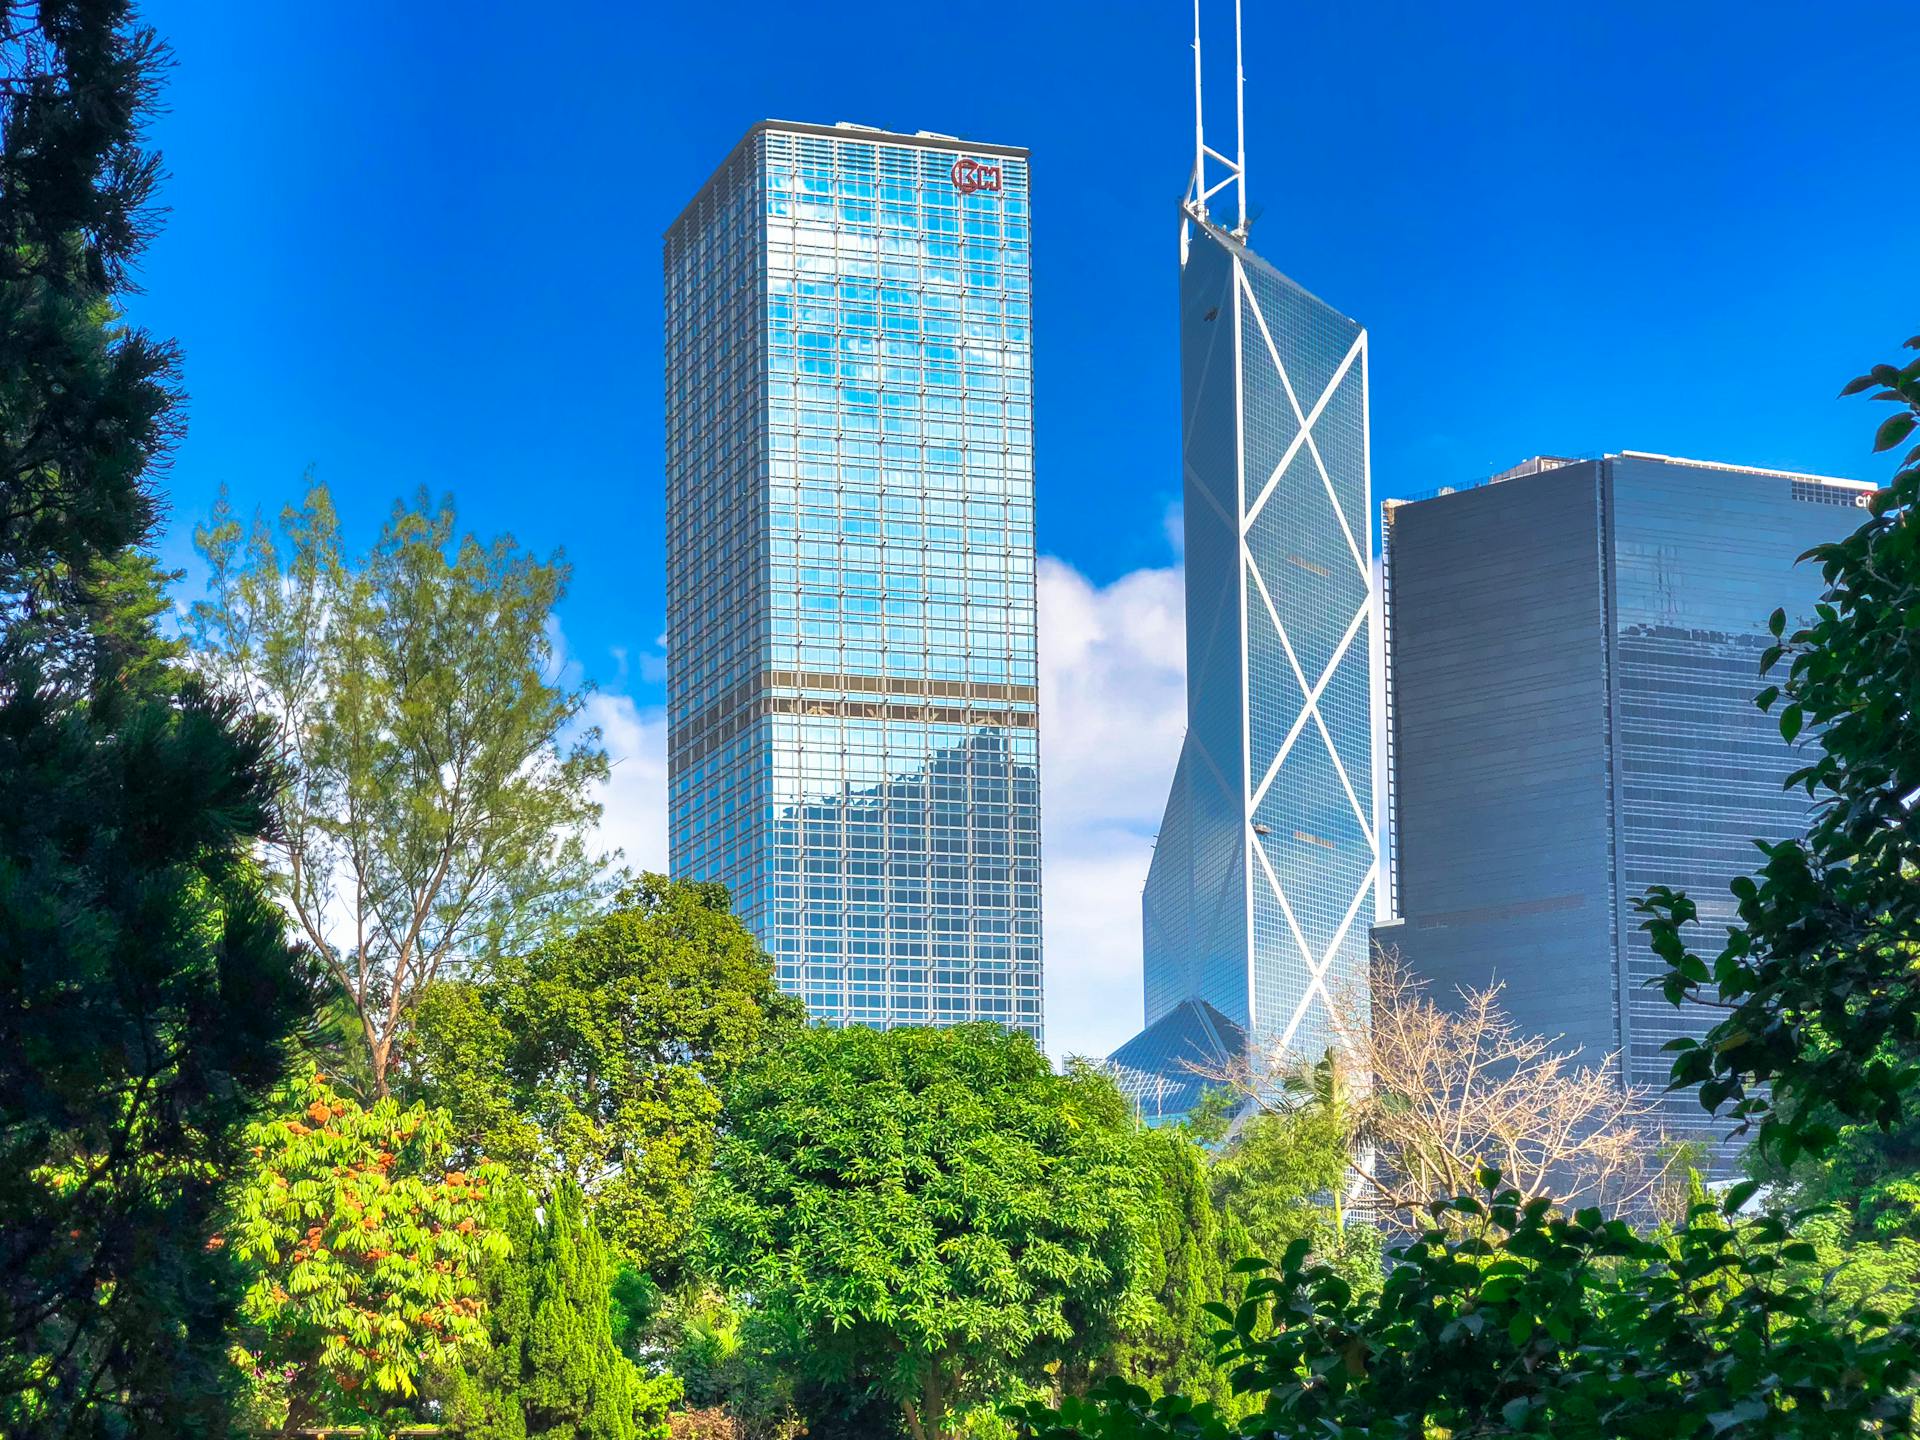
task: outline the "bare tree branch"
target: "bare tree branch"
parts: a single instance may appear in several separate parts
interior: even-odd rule
[[[1544,1196],[1621,1213],[1648,1206],[1668,1179],[1667,1147],[1653,1120],[1658,1110],[1647,1091],[1622,1087],[1616,1054],[1593,1065],[1577,1065],[1575,1053],[1557,1049],[1558,1039],[1523,1034],[1498,1003],[1500,986],[1461,990],[1452,1004],[1441,1005],[1396,957],[1377,951],[1369,985],[1333,995],[1330,1006],[1341,1041],[1328,1057],[1348,1078],[1355,1176],[1374,1197],[1386,1223],[1409,1229],[1430,1223],[1430,1204],[1478,1189],[1481,1170],[1494,1167],[1526,1200]],[[1300,1073],[1322,1057],[1280,1053],[1250,1055],[1197,1072],[1269,1111],[1298,1104]]]

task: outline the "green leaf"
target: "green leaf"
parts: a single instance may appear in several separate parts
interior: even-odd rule
[[[1890,416],[1878,429],[1873,447],[1875,453],[1884,452],[1905,439],[1915,429],[1916,417],[1912,412]]]
[[[1747,1399],[1739,1402],[1725,1410],[1710,1413],[1707,1418],[1713,1433],[1717,1435],[1746,1422],[1765,1418],[1769,1412],[1765,1402],[1757,1399]]]

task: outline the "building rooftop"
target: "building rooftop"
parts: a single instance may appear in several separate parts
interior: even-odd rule
[[[1871,482],[1806,472],[1796,472],[1633,450],[1623,450],[1602,455],[1572,456],[1536,455],[1490,476],[1413,495],[1385,498],[1383,508],[1390,509],[1517,479],[1528,478],[1572,465],[1599,460],[1639,460],[1775,479],[1783,479],[1798,483],[1836,487],[1860,494],[1870,493],[1879,488]]]
[[[776,132],[845,140],[859,140],[975,155],[1028,159],[1031,153],[1027,148],[987,142],[976,142],[940,132],[922,130],[909,134],[849,121],[824,124],[767,119],[755,122],[713,170],[666,231],[668,237],[694,213],[703,197],[720,182],[741,152],[765,132]]]

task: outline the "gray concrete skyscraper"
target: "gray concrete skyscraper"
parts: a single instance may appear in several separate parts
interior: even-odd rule
[[[1188,727],[1143,895],[1145,1030],[1109,1057],[1112,1071],[1149,1120],[1184,1114],[1201,1088],[1192,1068],[1252,1050],[1317,1058],[1334,1042],[1328,997],[1365,982],[1369,928],[1376,917],[1378,861],[1374,775],[1373,604],[1366,330],[1298,285],[1248,246],[1243,150],[1226,162],[1196,136],[1195,180],[1184,209],[1179,312],[1182,387]],[[1210,208],[1208,196],[1231,185],[1238,195],[1237,221]],[[1208,187],[1209,161],[1226,166],[1226,179]]]
[[[1040,1036],[1042,1024],[1028,160],[1024,149],[854,127],[762,122],[743,138],[670,229],[665,240],[670,848],[674,875],[726,882],[737,910],[772,954],[779,982],[823,1021],[888,1026],[988,1019]]]
[[[1794,564],[1801,552],[1855,529],[1870,485],[1629,452],[1590,461],[1535,460],[1483,486],[1387,507],[1385,526],[1390,781],[1390,910],[1396,918],[1375,933],[1445,1003],[1462,988],[1503,984],[1502,1002],[1523,1031],[1581,1047],[1588,1064],[1619,1051],[1623,1082],[1662,1091],[1673,1059],[1662,1046],[1711,1025],[1713,1011],[1675,1008],[1647,983],[1664,973],[1631,906],[1652,884],[1685,888],[1700,905],[1702,945],[1714,946],[1734,913],[1728,882],[1760,859],[1751,841],[1784,838],[1804,827],[1807,799],[1780,784],[1800,762],[1753,700],[1773,609],[1808,615],[1820,589],[1818,569]],[[1663,1097],[1660,1123],[1675,1137],[1712,1133],[1693,1094]]]

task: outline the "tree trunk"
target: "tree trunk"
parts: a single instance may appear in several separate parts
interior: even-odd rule
[[[947,1440],[946,1391],[937,1368],[930,1366],[921,1373],[920,1396],[903,1400],[903,1408],[912,1440]]]
[[[381,1037],[370,1044],[370,1058],[375,1100],[386,1098],[390,1093],[388,1075],[391,1058],[392,1041],[390,1037]]]

